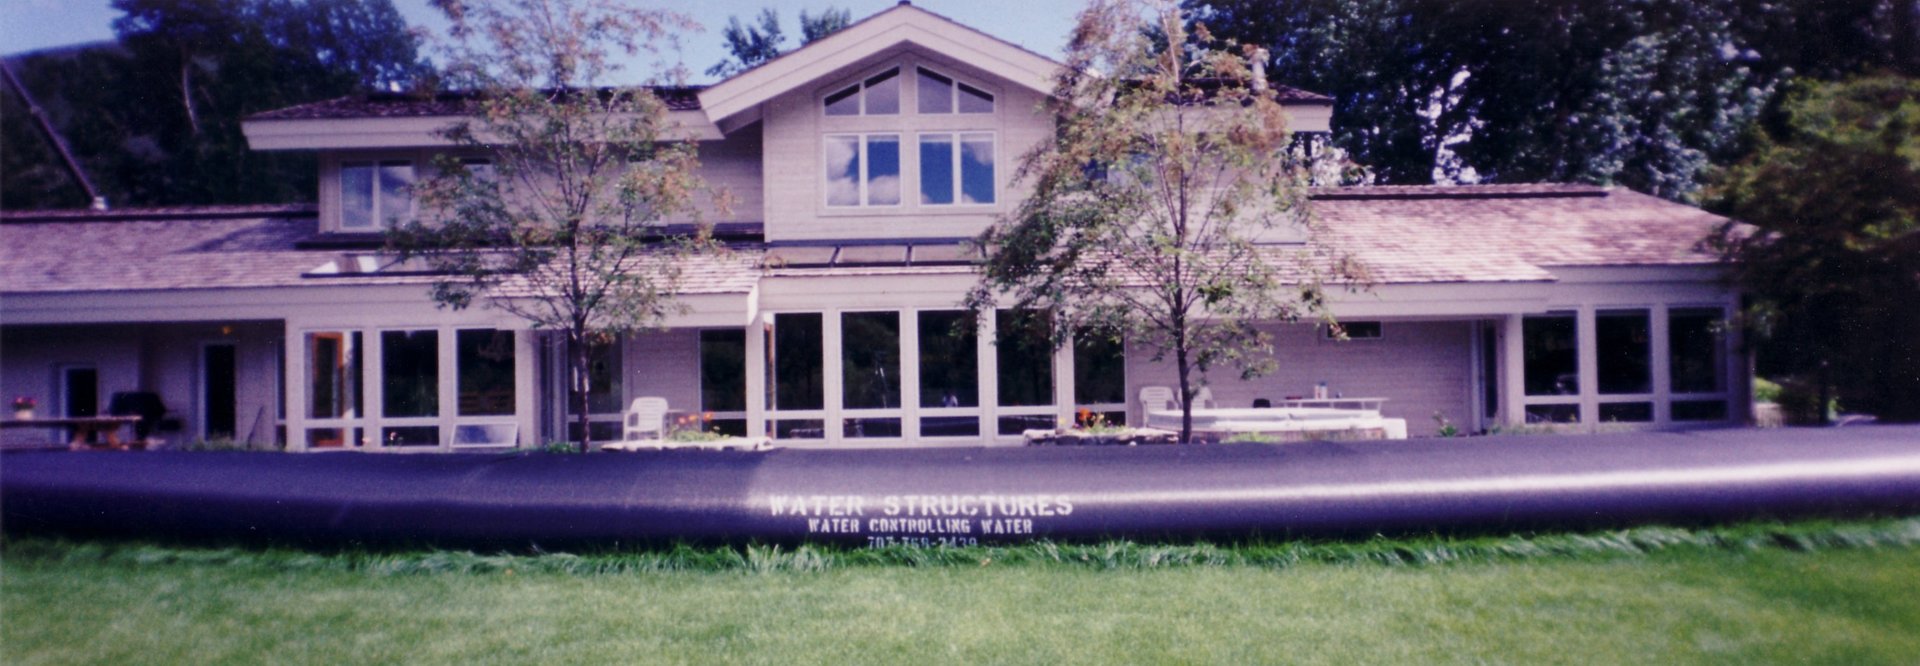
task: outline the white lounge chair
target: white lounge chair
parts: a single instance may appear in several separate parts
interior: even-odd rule
[[[655,397],[642,397],[634,400],[624,415],[622,440],[629,442],[638,440],[641,434],[651,433],[653,439],[664,439],[666,435],[665,428],[665,421],[668,410],[668,403],[665,398]]]

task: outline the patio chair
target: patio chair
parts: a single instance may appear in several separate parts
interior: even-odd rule
[[[655,439],[663,439],[665,435],[665,423],[668,406],[667,399],[659,397],[643,397],[636,398],[625,413],[622,438],[623,441],[637,441],[639,434],[651,433]]]
[[[1142,409],[1142,422],[1150,425],[1151,419],[1150,412],[1171,410],[1175,404],[1173,389],[1163,386],[1148,386],[1141,389],[1139,395],[1139,399]]]
[[[1210,387],[1202,386],[1195,394],[1193,401],[1193,406],[1196,410],[1201,409],[1214,409],[1219,407],[1211,392]]]

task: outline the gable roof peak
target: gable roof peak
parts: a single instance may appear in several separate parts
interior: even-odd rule
[[[1020,86],[1044,93],[1051,89],[1053,73],[1061,65],[1053,59],[902,0],[894,6],[853,23],[836,32],[728,78],[701,91],[698,96],[710,119],[717,122],[747,111],[772,98],[830,76],[866,58],[907,43],[971,65]]]

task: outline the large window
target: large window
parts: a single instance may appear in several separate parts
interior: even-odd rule
[[[340,225],[342,229],[372,231],[381,229],[412,217],[413,208],[411,191],[414,180],[414,169],[411,160],[389,160],[376,162],[346,162],[341,165],[339,177],[341,214]]]
[[[843,407],[850,409],[892,409],[900,406],[899,314],[894,312],[843,313],[841,320]]]
[[[1556,395],[1578,395],[1579,388],[1577,317],[1572,313],[1559,313],[1546,316],[1528,317],[1523,320],[1524,384],[1526,396]]]
[[[457,411],[460,416],[491,416],[510,415],[516,412],[515,351],[513,331],[486,329],[459,330],[456,335],[456,345],[458,400]]]
[[[919,138],[919,157],[921,192],[920,203],[924,205],[977,204],[995,203],[994,152],[994,135],[990,133],[962,132],[921,134]]]
[[[1002,435],[1017,435],[1025,430],[1049,428],[1055,426],[1055,417],[1051,409],[1016,409],[1024,407],[1042,407],[1054,405],[1054,379],[1051,341],[1051,318],[1043,311],[1017,310],[998,310],[995,323],[996,369],[998,380],[998,404],[1001,408],[997,432]]]
[[[900,136],[895,134],[845,135],[827,135],[824,139],[826,191],[826,203],[831,206],[893,206],[901,203],[901,173]]]
[[[746,354],[745,331],[741,329],[716,329],[700,331],[701,408],[714,417],[711,427],[724,433],[736,436],[745,436],[746,388]]]
[[[412,331],[386,331],[381,333],[381,361],[382,416],[386,418],[426,418],[439,416],[439,336],[437,330],[416,330]],[[388,446],[431,446],[439,444],[439,430],[435,425],[383,427],[382,442]]]
[[[1669,311],[1669,370],[1672,392],[1677,397],[1671,404],[1671,416],[1674,421],[1722,421],[1729,417],[1727,386],[1723,356],[1725,326],[1722,310],[1718,308],[1679,308]]]
[[[899,70],[894,68],[868,78],[863,81],[828,94],[824,100],[824,112],[826,116],[893,115],[899,113],[901,93]]]
[[[918,112],[922,114],[979,114],[992,113],[994,109],[994,95],[939,73],[923,68],[917,68]]]
[[[1601,311],[1596,314],[1595,324],[1598,366],[1596,370],[1599,394],[1644,394],[1652,392],[1650,317],[1646,310],[1621,310],[1617,311]]]
[[[773,336],[773,358],[768,362],[774,378],[770,385],[772,397],[769,410],[816,410],[824,408],[822,315],[818,313],[789,313],[776,315]]]
[[[979,436],[978,339],[973,318],[963,311],[923,311],[918,313],[919,372],[920,406],[923,410],[920,422],[920,434],[924,437],[975,437]]]

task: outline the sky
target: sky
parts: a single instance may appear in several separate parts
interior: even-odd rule
[[[705,32],[683,37],[681,58],[694,82],[710,81],[704,70],[727,57],[720,33],[730,16],[739,16],[744,23],[765,7],[777,7],[789,49],[798,46],[798,14],[803,8],[814,14],[825,7],[849,8],[855,21],[895,5],[897,0],[702,0],[698,2],[658,2],[662,6],[686,12],[705,27]],[[110,0],[0,0],[0,53],[10,54],[114,38],[111,22],[120,14],[110,7]],[[1051,57],[1059,56],[1080,3],[1070,0],[915,0],[915,4],[987,33]],[[445,24],[424,0],[392,0],[409,23],[437,33]]]

